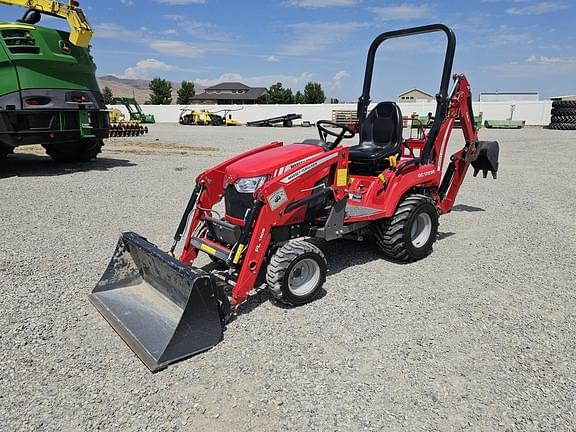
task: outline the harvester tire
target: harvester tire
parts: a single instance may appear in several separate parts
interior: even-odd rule
[[[551,123],[576,123],[576,116],[552,116],[551,119]]]
[[[437,237],[439,213],[435,205],[434,200],[427,196],[419,194],[410,194],[401,200],[393,216],[376,222],[374,226],[374,234],[377,245],[387,257],[396,261],[407,262],[412,262],[423,258],[431,253],[433,245]]]
[[[549,129],[558,130],[576,130],[576,123],[551,123],[548,127]]]
[[[571,101],[565,100],[567,101],[562,100],[560,101],[554,101],[552,105],[555,108],[575,108],[576,110],[576,101]]]
[[[104,143],[102,139],[91,139],[82,141],[54,144],[41,144],[45,149],[47,154],[55,161],[68,163],[75,162],[87,162],[94,158],[99,154]]]
[[[295,239],[284,244],[273,253],[267,268],[266,279],[268,287],[273,297],[280,302],[292,306],[298,306],[310,302],[318,296],[325,281],[327,264],[325,256],[319,248],[307,241],[300,239]]]
[[[0,145],[0,159],[4,158],[9,154],[13,153],[13,147],[9,146]]]
[[[552,108],[551,113],[552,116],[576,116],[576,108]]]

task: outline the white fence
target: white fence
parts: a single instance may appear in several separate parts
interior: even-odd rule
[[[295,104],[291,105],[187,105],[142,105],[144,112],[154,115],[158,123],[177,123],[182,108],[197,109],[205,109],[213,112],[217,111],[230,110],[233,118],[243,123],[293,113],[302,114],[302,121],[316,122],[321,119],[332,120],[332,110],[356,110],[356,104]],[[475,115],[482,111],[484,120],[504,120],[509,118],[512,104],[514,106],[513,120],[525,120],[527,125],[543,126],[549,124],[552,101],[515,101],[513,102],[474,102],[473,106]],[[435,103],[423,102],[399,103],[403,115],[408,116],[414,113],[425,115],[429,112],[435,113]],[[125,113],[127,113],[123,106],[114,106]],[[298,120],[293,124],[299,124]]]

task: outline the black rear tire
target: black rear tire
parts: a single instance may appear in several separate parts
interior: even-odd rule
[[[295,239],[286,243],[275,251],[271,258],[267,268],[266,279],[269,290],[275,299],[285,304],[297,306],[310,302],[318,296],[326,279],[327,262],[325,256],[319,248],[305,240]]]
[[[378,246],[387,257],[397,261],[412,262],[423,258],[431,253],[433,245],[437,237],[439,214],[433,199],[427,196],[419,194],[411,194],[402,199],[392,217],[375,222],[373,228],[375,239]]]
[[[88,140],[83,140],[75,142],[62,143],[58,144],[41,144],[45,149],[47,154],[55,161],[68,163],[75,162],[87,162],[94,158],[99,154],[104,143],[102,139],[92,139]]]
[[[293,124],[292,120],[287,120],[283,121],[283,127],[288,127],[288,128],[293,126]]]
[[[0,145],[0,159],[4,158],[9,154],[13,153],[13,147],[10,146]]]
[[[576,116],[552,116],[550,122],[553,123],[576,123]]]
[[[551,115],[554,116],[576,116],[576,108],[553,108],[551,111]]]
[[[576,130],[576,123],[551,123],[548,127],[549,129],[560,130]]]
[[[576,110],[576,101],[553,101],[553,102],[552,106],[555,108],[575,108]]]

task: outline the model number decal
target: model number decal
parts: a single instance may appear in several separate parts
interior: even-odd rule
[[[421,173],[418,174],[417,177],[422,178],[422,177],[426,177],[432,175],[434,175],[436,171],[434,169],[432,170],[431,170]]]

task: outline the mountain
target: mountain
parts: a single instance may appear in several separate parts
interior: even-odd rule
[[[113,75],[106,75],[97,78],[101,91],[106,86],[111,89],[115,97],[135,97],[140,104],[144,104],[149,98],[149,80],[137,79],[127,79],[119,78]],[[177,94],[181,83],[172,82],[172,92],[173,104],[176,104]],[[195,88],[196,94],[202,93],[206,88],[195,83]]]

